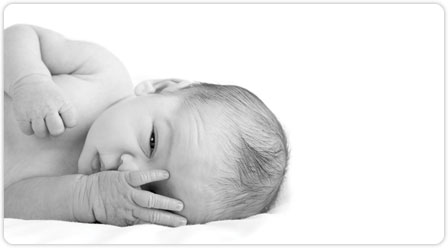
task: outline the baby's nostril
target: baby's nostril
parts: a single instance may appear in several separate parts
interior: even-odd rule
[[[120,157],[121,162],[119,165],[118,170],[121,171],[126,171],[137,170],[139,169],[137,165],[134,160],[133,156],[132,156],[128,154],[125,154]]]
[[[126,163],[129,162],[129,161],[131,158],[132,157],[128,154],[123,154],[120,158],[120,164]]]

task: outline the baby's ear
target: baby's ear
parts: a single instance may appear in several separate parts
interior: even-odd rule
[[[153,81],[155,80],[147,80],[140,82],[134,89],[134,91],[135,95],[139,96],[144,95],[155,93],[155,89],[153,85]]]
[[[138,96],[156,93],[165,92],[170,92],[178,90],[199,82],[177,79],[165,79],[159,80],[161,79],[158,80],[146,80],[138,84],[135,88],[135,94]]]

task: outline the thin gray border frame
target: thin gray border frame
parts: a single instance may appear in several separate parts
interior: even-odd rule
[[[375,2],[257,2],[176,2],[112,2],[110,3],[104,2],[26,2],[18,1],[20,2],[9,2],[2,6],[3,7],[2,14],[2,40],[3,37],[5,10],[9,5],[14,5],[25,4],[29,5],[34,4],[46,4],[61,5],[68,4],[87,5],[94,4],[115,5],[146,4],[169,5],[190,5],[194,4],[209,5],[217,4],[222,5],[288,5],[295,5],[299,4],[308,5],[337,5],[342,4],[359,5],[364,4],[387,5],[391,4],[395,5],[404,4],[419,4],[430,5],[434,4],[438,5],[442,8],[444,17],[443,18],[444,45],[443,46],[444,54],[443,65],[444,71],[443,75],[444,103],[443,109],[444,121],[444,127],[443,131],[444,139],[443,145],[444,149],[443,169],[444,181],[443,195],[444,199],[444,212],[443,210],[444,219],[443,232],[444,234],[440,242],[435,244],[241,244],[237,243],[229,244],[12,244],[7,241],[4,236],[4,221],[2,224],[3,230],[2,237],[6,244],[11,245],[93,245],[254,245],[273,246],[278,245],[321,246],[375,246],[382,246],[386,245],[395,246],[439,246],[444,243],[446,236],[446,151],[446,70],[446,12],[444,4],[437,2],[381,2],[383,1]],[[2,201],[4,204],[4,194],[2,194]],[[5,61],[2,55],[2,64]],[[4,148],[3,138],[1,143]],[[1,218],[4,220],[4,217],[2,213]]]

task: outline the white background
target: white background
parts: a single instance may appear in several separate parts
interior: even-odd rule
[[[136,83],[142,79],[175,77],[214,83],[240,85],[254,92],[269,106],[283,124],[289,137],[291,156],[286,186],[277,211],[278,217],[290,220],[288,225],[279,227],[278,233],[273,234],[281,243],[350,243],[354,244],[367,243],[387,244],[398,243],[439,243],[444,235],[444,13],[441,6],[434,4],[356,4],[236,5],[162,4],[132,5],[9,5],[4,11],[4,27],[19,23],[38,25],[57,31],[72,39],[88,40],[105,46],[120,58],[127,67]]]

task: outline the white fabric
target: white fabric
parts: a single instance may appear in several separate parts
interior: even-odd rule
[[[260,214],[241,220],[234,220],[218,221],[200,225],[191,225],[175,228],[147,224],[124,227],[100,224],[91,224],[49,220],[25,220],[8,218],[4,219],[4,238],[11,244],[268,244],[287,243],[292,241],[287,238],[283,239],[277,235],[283,235],[293,238],[288,232],[280,232],[293,218],[288,212],[289,201],[287,199],[289,188],[285,185],[284,189],[279,196],[279,201],[276,206],[270,213]]]
[[[300,212],[294,211],[297,207],[291,199],[291,189],[296,168],[292,168],[286,178],[274,208],[268,213],[256,215],[243,220],[234,220],[218,221],[200,225],[191,225],[175,228],[147,224],[124,227],[100,224],[91,224],[49,220],[25,220],[8,218],[4,219],[4,239],[11,244],[262,244],[295,243],[294,229],[289,228],[299,217]]]
[[[44,221],[12,219],[5,219],[4,225],[5,231],[5,238],[9,243],[16,244],[163,244],[194,243],[198,244],[205,243],[258,243],[271,231],[277,230],[277,225],[273,225],[269,228],[263,228],[271,222],[276,222],[274,216],[267,214],[262,214],[245,220],[223,221],[200,225],[188,226],[176,228],[172,228],[153,225],[141,225],[126,227],[118,227],[109,225],[74,223],[59,221]]]

